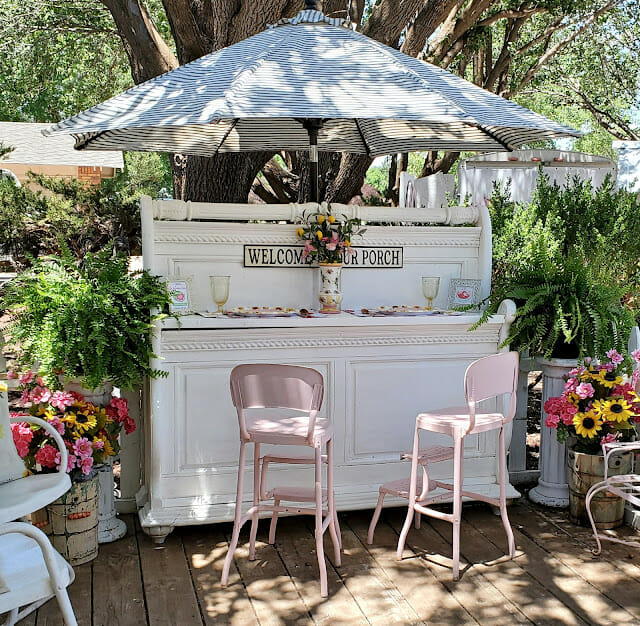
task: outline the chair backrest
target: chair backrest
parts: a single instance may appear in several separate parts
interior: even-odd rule
[[[11,431],[9,418],[8,395],[6,390],[4,390],[4,382],[0,390],[0,484],[21,478],[24,475],[26,468],[16,449]]]
[[[230,387],[232,401],[237,410],[241,436],[245,440],[250,439],[245,425],[244,410],[256,408],[276,408],[307,412],[309,416],[309,426],[306,438],[310,440],[314,431],[316,415],[322,404],[324,392],[324,383],[322,375],[314,369],[300,366],[273,364],[245,364],[234,367],[230,376]]]
[[[479,402],[494,397],[510,394],[509,410],[504,414],[505,423],[512,420],[515,414],[519,367],[519,356],[517,352],[505,352],[481,358],[468,365],[465,375],[465,392],[471,418],[470,430],[474,427],[475,405]]]

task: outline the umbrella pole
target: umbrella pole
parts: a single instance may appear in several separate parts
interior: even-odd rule
[[[319,191],[318,178],[319,174],[318,163],[318,132],[323,124],[323,120],[319,119],[308,119],[303,122],[303,127],[307,130],[309,139],[310,182],[311,202],[319,202]]]

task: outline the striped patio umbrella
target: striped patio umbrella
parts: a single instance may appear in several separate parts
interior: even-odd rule
[[[579,133],[487,91],[447,71],[404,54],[354,31],[346,20],[329,18],[315,9],[315,0],[306,0],[307,8],[291,19],[285,19],[261,33],[136,86],[122,94],[50,127],[44,134],[66,133],[75,136],[77,149],[159,151],[208,156],[221,152],[254,151],[309,150],[312,163],[312,195],[317,199],[317,150],[359,153],[372,156],[409,151],[437,150],[476,151],[510,150],[529,142],[564,136],[579,136]]]

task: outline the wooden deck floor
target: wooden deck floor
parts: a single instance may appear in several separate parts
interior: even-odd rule
[[[511,561],[503,558],[506,542],[500,520],[482,505],[465,505],[461,552],[467,564],[458,583],[451,582],[450,557],[450,524],[424,520],[420,530],[411,529],[404,561],[396,562],[393,555],[404,514],[403,509],[386,509],[380,521],[373,546],[366,545],[366,533],[371,511],[341,514],[344,551],[342,568],[329,567],[329,599],[321,599],[310,518],[282,518],[275,547],[265,544],[268,522],[261,521],[256,561],[248,562],[247,531],[243,532],[229,586],[223,590],[218,582],[232,527],[227,524],[177,528],[163,546],[155,546],[128,516],[129,533],[123,540],[102,546],[96,561],[76,568],[76,580],[70,589],[71,599],[80,625],[290,624],[504,624],[640,624],[640,552],[612,543],[605,544],[604,557],[593,557],[591,533],[568,522],[564,511],[543,509],[524,501],[509,508],[516,538],[517,556]],[[21,624],[49,625],[62,623],[55,602],[50,602]]]

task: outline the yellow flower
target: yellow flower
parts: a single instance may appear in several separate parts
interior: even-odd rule
[[[115,452],[109,440],[105,434],[101,436],[97,437],[92,441],[102,441],[104,444],[103,451],[106,456],[114,456]]]
[[[297,235],[298,237],[302,237],[304,233],[304,231],[302,227],[299,227],[297,230]]]
[[[3,382],[0,382],[0,392],[6,392],[8,391],[8,387],[7,383]]]
[[[321,230],[317,230],[319,231],[316,231],[316,236],[319,240],[323,238],[323,234]]]
[[[336,221],[336,220],[335,216],[331,215],[330,214],[327,218],[327,221],[332,224]]]
[[[349,239],[345,239],[345,242],[344,240],[345,247],[350,247],[351,245],[351,243]]]
[[[604,420],[612,422],[617,422],[621,423],[626,421],[633,415],[632,408],[624,398],[615,398],[610,400],[601,400],[594,403],[594,409]]]
[[[317,216],[317,222],[318,224],[322,224],[325,220],[325,216],[321,214]]]
[[[75,427],[79,433],[83,433],[92,429],[96,427],[97,423],[96,417],[92,414],[85,410],[76,414],[75,419]]]
[[[601,430],[602,422],[596,412],[592,410],[586,413],[578,413],[574,416],[573,421],[577,435],[589,438],[594,438],[599,430]]]
[[[594,380],[599,383],[606,387],[611,388],[617,385],[622,384],[622,377],[616,375],[615,373],[602,369],[598,373]]]

